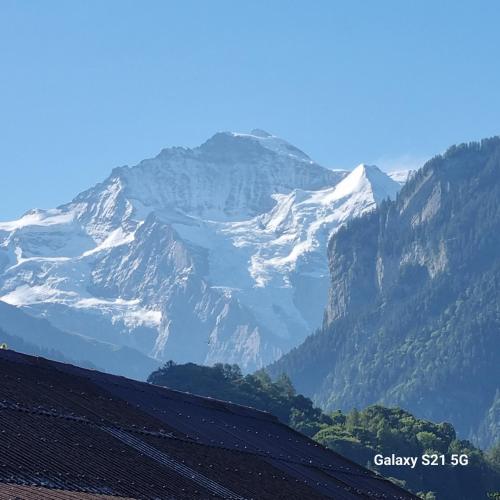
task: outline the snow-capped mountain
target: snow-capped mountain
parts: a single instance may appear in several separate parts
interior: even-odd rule
[[[247,134],[219,133],[197,148],[169,148],[135,166],[116,168],[104,182],[78,195],[71,203],[52,210],[32,210],[16,221],[0,223],[0,300],[27,309],[30,314],[46,317],[59,329],[134,348],[161,360],[212,362],[236,362],[246,369],[254,369],[273,360],[297,344],[321,324],[329,283],[326,250],[327,240],[345,220],[373,209],[382,199],[395,196],[401,185],[375,167],[360,165],[351,172],[334,171],[321,167],[296,147],[259,129]]]

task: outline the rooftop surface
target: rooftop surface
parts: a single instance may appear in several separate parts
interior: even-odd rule
[[[353,499],[366,498],[409,499],[416,498],[385,479],[329,450],[283,424],[275,417],[265,412],[208,398],[204,398],[148,384],[10,351],[0,350],[0,498],[94,499],[116,497],[135,499],[185,499],[208,498],[257,499]]]

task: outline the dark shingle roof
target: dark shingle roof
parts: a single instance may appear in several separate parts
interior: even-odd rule
[[[34,486],[83,493],[93,495],[103,495],[143,499],[244,498],[249,499],[384,498],[391,499],[416,498],[389,482],[292,430],[267,413],[241,406],[179,392],[123,378],[7,351],[0,351],[0,483],[30,487]],[[57,497],[52,498],[78,498],[74,496]]]

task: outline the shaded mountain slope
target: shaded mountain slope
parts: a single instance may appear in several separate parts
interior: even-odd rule
[[[6,342],[11,349],[19,350],[27,354],[42,355],[61,361],[69,361],[82,366],[96,367],[112,373],[127,373],[131,378],[144,379],[157,365],[156,361],[131,348],[118,346],[76,334],[72,334],[61,330],[55,327],[46,320],[31,316],[20,309],[0,301],[0,332],[0,342]]]

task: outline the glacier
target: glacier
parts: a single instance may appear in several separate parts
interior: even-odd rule
[[[237,363],[246,371],[257,369],[277,359],[321,325],[329,283],[326,247],[330,237],[345,221],[374,209],[379,202],[396,196],[405,178],[399,171],[394,178],[375,167],[362,164],[351,171],[332,170],[321,166],[295,146],[260,129],[248,133],[220,132],[197,148],[169,148],[135,166],[114,168],[107,180],[76,196],[70,203],[51,210],[33,209],[16,221],[0,222],[0,300],[23,309],[31,315],[47,319],[57,328],[118,346],[132,348],[155,359],[211,364],[217,362]]]

